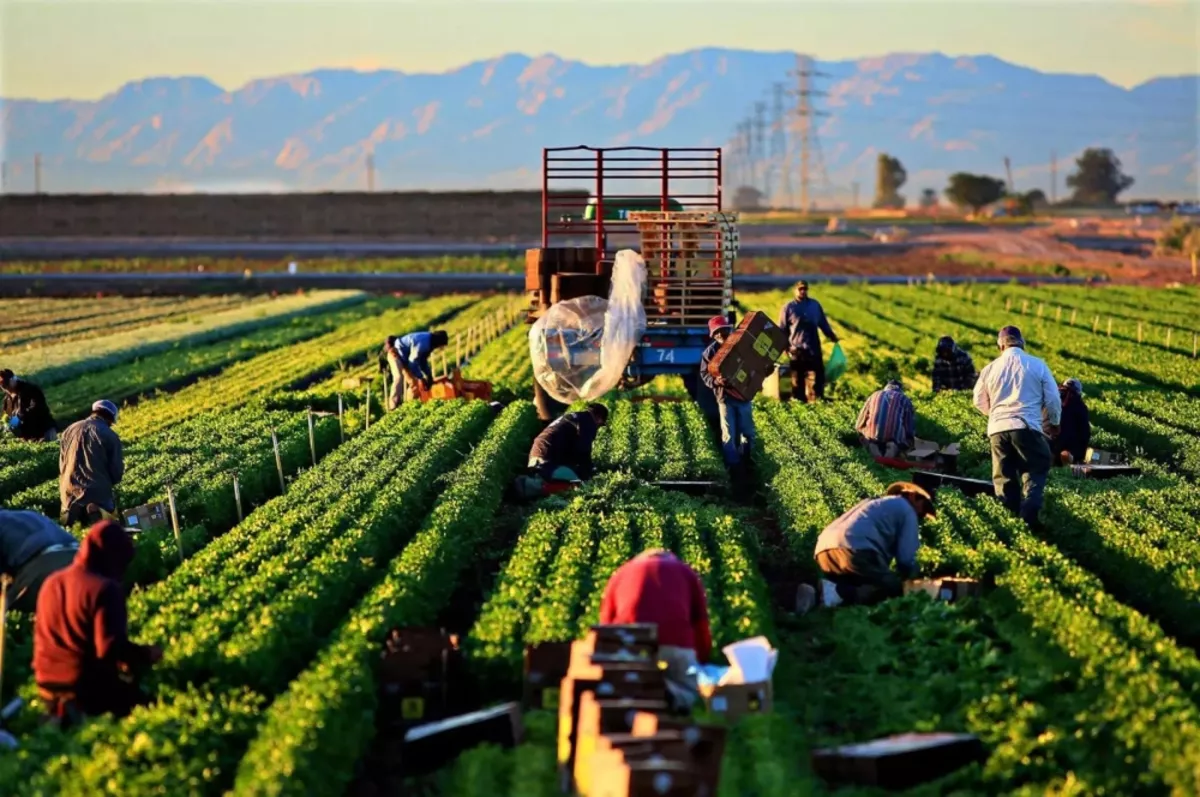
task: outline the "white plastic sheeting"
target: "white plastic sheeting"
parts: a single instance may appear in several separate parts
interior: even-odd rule
[[[646,270],[642,257],[632,250],[622,250],[616,254],[609,298],[587,296],[560,302],[552,306],[532,327],[529,334],[531,360],[535,379],[553,399],[564,404],[599,398],[617,386],[639,340],[646,328],[646,316],[643,304]]]

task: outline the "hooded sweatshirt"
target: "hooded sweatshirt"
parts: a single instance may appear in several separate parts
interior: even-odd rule
[[[111,695],[110,691],[118,681],[119,663],[138,668],[150,663],[150,648],[132,643],[128,638],[126,601],[121,581],[134,555],[134,546],[120,525],[112,521],[103,521],[91,526],[73,563],[46,579],[38,598],[34,638],[33,666],[37,685],[51,691],[72,693],[84,713],[100,713]]]
[[[22,440],[41,441],[49,430],[58,428],[49,410],[43,391],[36,385],[14,376],[13,394],[3,393],[3,412],[10,417],[17,416],[20,422],[14,431],[15,436]]]
[[[530,460],[538,459],[555,467],[565,466],[571,469],[582,479],[590,479],[594,471],[592,449],[599,427],[589,411],[567,413],[550,424],[535,439],[529,455]]]
[[[610,578],[603,594],[599,618],[602,624],[652,623],[657,625],[659,645],[694,649],[700,662],[708,662],[712,643],[705,590],[697,574],[685,563],[669,552],[646,552],[625,563]]]

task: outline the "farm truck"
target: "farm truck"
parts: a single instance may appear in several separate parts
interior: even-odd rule
[[[715,401],[697,378],[701,356],[709,340],[706,323],[713,315],[732,315],[732,273],[738,245],[736,214],[722,212],[722,157],[720,148],[657,148],[635,147],[598,148],[581,146],[542,149],[542,246],[526,251],[526,290],[531,300],[526,322],[533,324],[557,302],[588,296],[607,297],[617,249],[638,248],[646,264],[647,282],[643,302],[648,325],[626,368],[622,382],[624,388],[637,387],[660,375],[680,375],[687,389],[706,411],[715,413]],[[534,379],[533,390],[539,417],[547,421],[564,410]]]

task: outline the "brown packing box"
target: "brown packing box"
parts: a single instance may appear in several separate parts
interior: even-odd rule
[[[1125,459],[1121,454],[1088,448],[1086,452],[1086,461],[1078,464],[1095,465],[1119,465],[1125,463]]]
[[[656,764],[669,762],[683,764],[696,774],[694,797],[714,797],[718,786],[717,781],[709,779],[706,773],[696,769],[682,740],[678,739],[679,734],[674,732],[656,737],[635,737],[628,735],[600,736],[596,750],[592,755],[593,783],[578,794],[587,797],[596,791],[595,782],[607,771],[625,767],[632,763]]]
[[[727,729],[723,726],[696,724],[689,718],[641,712],[634,717],[632,735],[639,737],[660,735],[666,733],[679,733],[688,747],[690,761],[706,783],[717,784],[720,780],[721,766],[726,744]]]
[[[543,300],[548,302],[551,291],[551,277],[562,272],[594,275],[603,273],[598,267],[599,256],[595,247],[552,247],[526,250],[525,261],[525,291],[541,291]],[[607,296],[607,290],[601,295]]]
[[[971,579],[949,578],[923,579],[905,581],[903,587],[904,595],[922,591],[934,599],[953,603],[968,597],[980,597],[983,592],[982,585],[979,581]]]
[[[701,686],[700,692],[709,711],[733,719],[737,719],[750,714],[769,712],[773,706],[773,689],[770,681],[744,684],[707,685]]]
[[[610,291],[610,281],[603,276],[592,273],[571,273],[559,272],[550,277],[550,303],[555,304],[559,302],[586,296],[597,296],[607,299]]]
[[[598,772],[590,797],[697,797],[699,779],[698,774],[684,763],[652,760],[626,762],[605,767]]]
[[[755,311],[746,315],[736,329],[714,356],[709,365],[710,374],[723,376],[732,389],[744,399],[749,400],[761,390],[764,381],[786,349],[786,336],[783,329],[774,324],[764,312]]]
[[[957,462],[960,451],[960,444],[955,442],[943,447],[936,442],[914,437],[913,446],[904,457],[910,461],[934,463],[945,472],[952,473],[956,470]]]
[[[540,709],[557,710],[562,679],[566,676],[571,661],[572,643],[566,642],[548,642],[526,647],[524,653],[523,706],[527,709]]]
[[[572,667],[588,668],[592,663],[592,657],[601,656],[605,662],[625,660],[653,662],[657,660],[658,649],[657,636],[657,626],[650,624],[631,624],[625,625],[593,626],[585,637],[572,643],[570,663]]]
[[[979,738],[969,734],[931,733],[897,735],[864,743],[814,750],[811,754],[812,770],[831,783],[881,787],[888,789],[904,789],[939,778],[969,764],[987,758]]]
[[[125,527],[144,531],[147,530],[166,527],[170,525],[169,513],[164,503],[145,504],[122,511],[122,517]]]
[[[629,734],[632,730],[634,719],[639,712],[664,713],[669,709],[665,700],[651,700],[623,699],[605,700],[597,699],[595,693],[589,691],[580,695],[578,715],[575,733],[571,787],[581,794],[587,794],[591,780],[592,762],[591,758],[596,749],[598,738],[604,734],[613,733]]]
[[[449,674],[451,659],[458,655],[456,637],[434,628],[414,627],[393,630],[386,644],[384,655],[378,667],[379,699],[378,715],[382,723],[401,727],[442,717],[446,712],[447,695],[450,691]]]
[[[1071,467],[1072,475],[1079,478],[1098,479],[1106,479],[1119,477],[1140,475],[1142,471],[1140,467],[1122,464],[1114,465],[1076,465]]]
[[[495,744],[505,747],[513,747],[521,741],[523,732],[520,707],[516,702],[413,727],[404,735],[403,771],[408,775],[417,775],[434,771],[449,763],[460,754],[482,744]]]

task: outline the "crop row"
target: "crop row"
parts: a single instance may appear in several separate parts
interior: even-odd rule
[[[727,478],[712,430],[695,403],[690,401],[636,402],[629,399],[605,399],[610,412],[609,421],[597,436],[593,456],[597,469],[628,470],[641,477],[652,480],[710,480],[722,482]]]
[[[98,369],[110,367],[165,350],[179,344],[196,345],[226,339],[310,313],[325,311],[366,301],[366,294],[355,291],[319,291],[257,302],[248,302],[243,306],[180,323],[168,322],[102,336],[90,341],[87,346],[67,342],[6,355],[6,367],[46,387]]]
[[[532,363],[529,355],[528,326],[522,323],[514,326],[503,334],[500,338],[490,343],[475,355],[464,369],[464,376],[469,379],[485,380],[491,382],[498,396],[502,390],[505,396],[530,399],[533,384]]]

